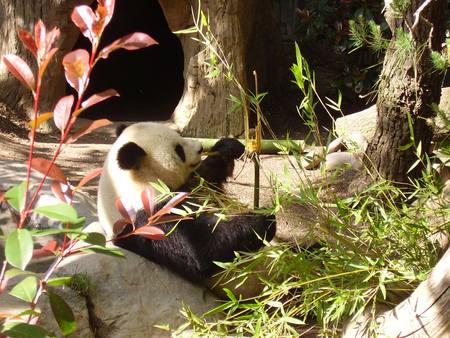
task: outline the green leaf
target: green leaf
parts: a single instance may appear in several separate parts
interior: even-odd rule
[[[22,270],[24,270],[27,265],[32,258],[33,250],[33,242],[31,234],[27,229],[16,229],[7,236],[5,247],[5,252],[6,258],[9,264]]]
[[[9,322],[4,325],[2,333],[6,335],[11,338],[41,338],[54,337],[54,335],[50,335],[47,331],[40,326],[17,322]]]
[[[85,242],[91,244],[97,245],[101,247],[105,247],[106,243],[106,239],[104,235],[100,233],[94,232],[90,232],[92,233],[84,233],[88,236],[82,240]]]
[[[283,318],[285,322],[296,325],[304,325],[305,323],[305,322],[299,319],[292,317],[288,317],[290,316]]]
[[[36,277],[32,276],[29,276],[13,287],[13,288],[9,294],[15,297],[23,300],[27,302],[32,302],[36,294],[37,290],[37,282]]]
[[[35,273],[34,272],[26,271],[20,269],[14,268],[10,268],[12,269],[7,270],[5,274],[5,276],[9,279],[13,278],[17,276],[24,275],[35,275]]]
[[[70,285],[72,281],[72,277],[55,277],[57,278],[52,278],[48,280],[47,285],[52,286],[66,286]]]
[[[80,220],[77,215],[77,213],[74,207],[64,203],[52,205],[35,208],[34,212],[42,215],[52,219],[60,221],[64,223],[78,223]]]
[[[71,309],[65,301],[57,294],[50,290],[47,290],[47,294],[49,298],[51,308],[54,316],[64,336],[67,336],[73,333],[76,329],[76,323],[74,315]]]
[[[31,231],[31,235],[35,237],[39,237],[52,235],[63,234],[74,234],[81,235],[85,234],[80,230],[72,229],[45,229],[43,230],[33,230]]]
[[[97,246],[93,246],[93,247],[81,249],[81,251],[86,252],[91,252],[103,254],[116,257],[124,257],[124,255],[122,251],[116,248],[112,248]]]
[[[24,199],[25,197],[26,182],[24,180],[23,182],[18,185],[17,185],[10,189],[5,193],[5,196],[8,202],[15,210],[19,211],[23,210],[25,203]]]

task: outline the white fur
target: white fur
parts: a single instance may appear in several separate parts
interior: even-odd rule
[[[113,236],[113,225],[118,219],[122,218],[115,206],[116,197],[124,197],[135,205],[139,205],[141,192],[152,182],[161,180],[174,191],[185,183],[192,172],[200,162],[201,158],[200,152],[201,144],[197,141],[185,139],[173,130],[161,124],[150,122],[140,122],[127,127],[113,144],[104,163],[102,175],[100,179],[98,191],[98,210],[99,220],[109,239]],[[140,146],[148,154],[141,160],[139,170],[123,170],[118,166],[117,155],[120,148],[128,142],[133,142]],[[177,143],[183,147],[186,158],[184,163],[174,151]]]

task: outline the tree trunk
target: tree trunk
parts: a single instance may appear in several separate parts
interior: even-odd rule
[[[61,61],[63,55],[70,51],[78,35],[78,31],[69,18],[74,6],[79,4],[93,2],[86,0],[42,0],[38,1],[22,0],[0,0],[0,20],[2,27],[0,34],[0,55],[15,54],[21,56],[35,70],[36,64],[31,55],[23,46],[18,38],[17,29],[22,28],[34,33],[34,24],[41,18],[48,29],[57,26],[61,29],[60,49],[55,58],[50,64],[44,76],[41,104],[41,111],[47,111],[52,110],[57,99],[64,95],[65,83]],[[0,67],[0,100],[12,109],[18,112],[31,112],[32,106],[32,96],[7,70],[1,62]]]
[[[343,338],[362,338],[375,336],[380,337],[406,337],[410,338],[431,337],[450,337],[450,248],[449,248],[425,281],[421,283],[417,289],[409,297],[394,308],[378,315],[376,319],[377,324],[376,335],[369,334],[370,318],[369,314],[364,315],[351,322],[344,330]]]
[[[270,0],[203,0],[200,7],[210,19],[211,30],[225,54],[226,59],[232,64],[234,73],[244,88],[253,81],[252,70],[255,69],[258,73],[260,81],[260,92],[275,90],[283,75],[276,67],[272,67],[271,60],[280,60],[282,51],[280,34],[275,33],[279,28],[272,16],[272,6]],[[183,48],[185,62],[184,67],[185,86],[182,97],[172,116],[173,121],[185,136],[219,137],[231,134],[236,136],[242,134],[244,127],[244,116],[242,110],[230,111],[233,104],[229,99],[231,95],[240,97],[235,85],[222,77],[206,78],[209,70],[205,62],[209,56],[204,50],[204,46],[193,40],[193,35],[181,35],[180,38]],[[190,8],[196,13],[198,9],[198,0],[159,0],[172,31],[190,28],[193,24]],[[265,47],[270,43],[270,48]]]
[[[378,91],[377,107],[378,117],[376,132],[367,149],[367,163],[374,173],[378,173],[384,178],[400,183],[408,182],[407,173],[417,159],[416,148],[420,141],[423,152],[428,152],[432,136],[432,129],[427,120],[435,115],[431,107],[431,103],[439,103],[442,75],[433,69],[430,56],[431,50],[440,50],[445,35],[445,11],[447,3],[445,0],[412,0],[409,8],[404,16],[400,19],[395,17],[392,8],[388,7],[386,17],[393,35],[390,45],[386,53]],[[397,48],[396,43],[399,38],[398,28],[411,35],[413,47],[409,52],[402,48]],[[409,175],[413,177],[419,177],[422,168],[418,165]],[[404,149],[411,141],[414,136],[414,146]],[[410,132],[409,116],[412,124],[413,136]],[[418,19],[415,23],[416,17],[414,13],[418,13]]]

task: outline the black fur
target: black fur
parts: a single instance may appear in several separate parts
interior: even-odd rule
[[[123,131],[127,126],[128,125],[122,124],[121,124],[117,126],[116,131],[116,137],[119,137]]]
[[[139,169],[140,159],[146,155],[146,152],[139,146],[133,142],[129,142],[122,146],[118,152],[117,159],[119,167],[124,170]]]
[[[234,257],[234,251],[256,251],[264,245],[261,239],[271,240],[275,233],[275,223],[271,217],[250,213],[230,216],[228,220],[223,220],[216,225],[218,218],[212,214],[204,213],[192,220],[181,221],[177,226],[175,221],[158,225],[164,232],[169,233],[175,225],[177,227],[165,240],[151,240],[137,236],[131,236],[115,241],[116,245],[136,253],[163,266],[167,267],[181,276],[191,281],[200,282],[211,276],[220,269],[213,261],[231,261]],[[138,214],[135,222],[136,226],[146,224],[148,217],[142,209]],[[121,234],[123,235],[131,231],[131,225]]]
[[[186,160],[185,152],[184,151],[183,147],[179,144],[177,144],[175,148],[175,151],[182,161],[185,162]]]
[[[131,236],[115,240],[115,244],[138,254],[150,260],[167,267],[185,278],[197,282],[202,281],[216,273],[218,268],[214,261],[231,261],[234,257],[234,251],[256,251],[264,245],[262,239],[270,240],[275,236],[276,227],[273,217],[249,212],[231,216],[219,222],[216,215],[209,213],[203,213],[191,220],[185,220],[178,223],[172,222],[156,225],[167,233],[176,225],[176,229],[165,239],[161,241],[152,240],[137,236]],[[205,159],[200,166],[198,173],[206,180],[220,188],[231,174],[235,159],[241,156],[244,151],[244,146],[234,139],[222,139],[210,150],[219,153]],[[146,224],[148,217],[144,210],[139,210],[135,222],[135,227],[140,227]],[[119,237],[130,232],[132,226],[128,226]],[[191,181],[181,190],[189,191]],[[183,203],[188,203],[186,199]]]
[[[196,171],[197,175],[218,189],[223,189],[223,183],[227,181],[225,180],[232,175],[234,168],[234,160],[242,156],[246,148],[237,140],[232,138],[223,138],[216,143],[211,149],[210,151],[212,155],[203,160],[200,166]],[[199,182],[195,181],[190,186],[196,185]]]

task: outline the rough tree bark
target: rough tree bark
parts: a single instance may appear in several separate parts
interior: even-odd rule
[[[385,15],[393,36],[392,40],[386,53],[378,91],[377,107],[378,117],[376,132],[367,149],[368,164],[374,171],[387,179],[400,183],[408,181],[407,172],[416,160],[415,146],[401,151],[401,147],[410,143],[410,133],[408,119],[409,112],[412,122],[416,147],[421,142],[423,151],[428,151],[432,135],[432,129],[427,119],[435,115],[430,106],[433,102],[439,103],[441,81],[442,75],[433,70],[430,56],[431,50],[440,50],[445,35],[445,12],[447,4],[446,0],[412,0],[409,8],[402,18],[395,17],[392,8],[388,6]],[[405,32],[410,32],[414,46],[414,52],[407,53],[395,47],[398,35],[397,29],[401,29]],[[408,175],[412,177],[419,177],[421,168],[419,166]]]
[[[53,108],[56,98],[63,96],[65,89],[63,71],[61,64],[62,56],[71,49],[78,36],[77,30],[70,20],[70,15],[75,4],[89,3],[93,0],[42,0],[38,1],[22,0],[0,0],[0,21],[1,25],[0,36],[0,55],[11,54],[19,55],[34,67],[35,62],[28,51],[24,48],[17,35],[17,28],[23,28],[29,31],[33,31],[35,23],[41,18],[48,28],[59,26],[63,37],[61,41],[60,50],[47,69],[43,84],[43,88],[41,104],[41,111],[47,111]],[[32,107],[32,101],[31,94],[14,77],[10,75],[3,63],[0,63],[0,102],[19,112],[30,112]]]
[[[271,60],[280,60],[283,56],[278,24],[273,18],[271,0],[202,0],[201,6],[211,19],[211,28],[224,51],[229,62],[233,65],[235,74],[244,86],[252,79],[252,70],[256,69],[259,75],[260,91],[269,91],[273,97],[285,74],[272,65]],[[206,56],[201,45],[192,39],[193,35],[181,35],[180,39],[183,45],[185,65],[184,72],[185,83],[183,96],[171,119],[184,134],[191,136],[216,137],[230,134],[239,135],[243,130],[243,115],[241,111],[229,112],[232,104],[228,99],[230,94],[238,95],[232,84],[221,78],[205,79],[208,70],[203,62]],[[70,13],[75,5],[92,2],[94,0],[43,0],[39,1],[21,0],[0,0],[0,20],[2,29],[0,33],[0,56],[12,52],[31,62],[29,53],[25,51],[17,37],[16,28],[21,27],[31,30],[35,22],[41,17],[49,27],[58,25],[62,31],[61,50],[49,67],[45,82],[41,110],[46,111],[53,108],[56,100],[63,95],[65,89],[63,71],[60,62],[63,55],[71,50],[78,36],[78,32],[70,19]],[[0,103],[5,103],[14,110],[31,110],[31,96],[7,71],[4,65],[0,65]],[[192,27],[191,6],[197,11],[198,0],[159,0],[170,26],[173,31]]]
[[[282,52],[280,36],[276,32],[279,28],[273,19],[271,0],[202,0],[201,7],[205,14],[209,15],[211,28],[229,63],[233,65],[234,73],[244,87],[252,83],[252,69],[258,70],[260,84],[260,91],[268,91],[272,94],[284,75],[276,67],[272,67],[271,60],[280,60]],[[221,77],[207,78],[208,68],[204,62],[207,56],[203,51],[204,47],[192,39],[193,35],[181,35],[180,39],[182,44],[185,60],[184,72],[185,84],[182,97],[172,116],[172,120],[183,133],[190,136],[214,137],[225,136],[230,134],[238,135],[244,131],[243,114],[240,110],[231,112],[232,103],[229,99],[230,94],[240,97],[234,85]],[[193,25],[190,7],[196,13],[198,6],[198,0],[159,0],[172,31],[189,28]],[[270,48],[266,47],[270,41]]]

